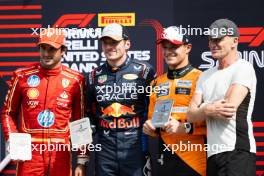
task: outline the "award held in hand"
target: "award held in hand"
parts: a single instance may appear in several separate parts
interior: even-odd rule
[[[79,120],[77,120],[75,121],[70,123],[70,133],[72,145],[73,148],[80,147],[84,145],[86,145],[92,143],[92,130],[91,130],[89,118],[83,118]]]
[[[171,110],[173,106],[174,101],[171,99],[167,99],[165,100],[158,100],[155,105],[153,114],[152,119],[152,124],[157,128],[164,126],[165,123],[168,122],[171,112]]]
[[[32,155],[31,140],[31,135],[27,133],[10,133],[10,139],[9,137],[10,145],[10,153],[11,159],[15,160],[19,160],[23,161],[30,160],[32,159]]]

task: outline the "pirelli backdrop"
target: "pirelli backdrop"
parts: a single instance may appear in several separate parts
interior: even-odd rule
[[[247,1],[244,3],[241,1],[215,0],[195,1],[161,0],[146,0],[142,1],[120,0],[91,0],[87,1],[81,0],[68,1],[58,0],[34,0],[0,0],[0,87],[1,91],[0,98],[1,108],[6,94],[11,73],[19,67],[23,67],[39,61],[39,54],[38,49],[36,46],[38,34],[42,28],[53,27],[62,27],[67,29],[67,41],[68,51],[63,59],[63,63],[71,68],[78,70],[84,74],[88,73],[93,68],[105,62],[104,54],[101,51],[99,38],[103,27],[112,22],[117,22],[127,26],[132,42],[132,47],[129,53],[130,57],[141,60],[150,62],[156,68],[158,75],[167,70],[161,55],[161,48],[155,45],[155,41],[159,36],[163,28],[172,25],[182,26],[187,32],[192,33],[191,37],[193,46],[192,52],[190,58],[191,63],[196,67],[204,70],[216,65],[208,49],[208,39],[203,33],[206,29],[215,19],[222,18],[228,18],[235,21],[239,26],[241,35],[239,47],[239,52],[241,57],[253,64],[256,71],[258,84],[257,87],[257,93],[254,112],[253,111],[254,131],[257,142],[257,171],[256,175],[264,175],[264,111],[263,107],[264,95],[264,21],[263,7],[264,2],[259,0]],[[1,175],[11,175],[15,174],[15,166],[12,162]],[[4,142],[3,135],[1,135],[0,156],[2,160],[4,156]]]

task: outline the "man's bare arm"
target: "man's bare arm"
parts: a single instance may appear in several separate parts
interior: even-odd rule
[[[202,94],[198,93],[195,93],[193,96],[189,106],[189,108],[187,112],[187,120],[191,122],[200,122],[205,120],[205,116],[203,106],[202,107],[198,107],[201,105],[202,101]]]
[[[196,94],[193,97],[192,101],[191,101],[189,109],[187,113],[187,119],[191,122],[199,122],[204,120],[207,118],[219,118],[221,119],[232,118],[236,112],[236,108],[235,104],[232,103],[234,102],[229,102],[226,100],[225,99],[216,101],[211,103],[205,103],[201,104],[202,100],[202,95]]]
[[[248,88],[242,85],[238,84],[232,84],[229,88],[225,96],[225,99],[227,103],[231,103],[234,104],[235,108],[237,109],[242,102],[245,98],[247,95],[249,91]]]

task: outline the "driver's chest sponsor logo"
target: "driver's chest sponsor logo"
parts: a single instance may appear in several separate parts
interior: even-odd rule
[[[191,92],[192,82],[191,80],[178,80],[176,84],[175,94],[190,95]]]
[[[38,115],[37,120],[39,125],[46,128],[51,127],[55,122],[55,116],[53,112],[49,110],[43,110],[45,111],[41,111]]]
[[[31,88],[27,90],[27,97],[30,99],[37,99],[39,95],[39,93],[38,89],[34,88]]]
[[[192,87],[192,80],[178,80],[176,84],[177,87],[188,87],[188,88]]]
[[[69,98],[69,94],[65,91],[62,92],[62,94],[61,92],[57,98],[57,101],[68,102],[70,102]]]
[[[99,85],[95,87],[96,91],[96,98],[98,102],[107,101],[111,101],[130,100],[134,100],[138,99],[138,95],[139,93],[143,93],[145,90],[146,89],[142,86],[137,86],[137,83],[135,82],[131,82],[129,83],[124,83],[120,84],[120,85],[115,83],[112,85]]]
[[[157,91],[157,98],[162,97],[160,96],[165,96],[169,95],[170,91],[169,92],[170,84],[169,82],[166,82],[164,83],[159,84],[156,88],[159,89],[155,91]]]
[[[29,87],[37,87],[40,83],[40,78],[36,75],[32,75],[27,79],[27,83]]]
[[[69,95],[70,97],[69,93],[68,93],[65,91],[62,92],[62,94],[61,92],[57,98],[57,104],[58,106],[67,107],[69,106],[70,101],[69,97],[70,99]]]
[[[135,117],[131,118],[113,118],[113,120],[109,122],[109,120],[100,119],[100,126],[104,128],[119,129],[133,128],[137,128],[140,127],[140,118],[138,117]]]
[[[28,100],[27,103],[29,109],[32,109],[37,107],[39,103],[39,101],[37,100]]]
[[[115,117],[119,117],[123,115],[135,115],[136,113],[134,111],[134,105],[128,106],[123,105],[119,103],[116,103],[116,102],[112,104],[105,108],[101,107],[102,115],[104,117],[111,116]]]
[[[100,75],[98,78],[98,83],[103,84],[106,80],[107,82],[107,75]]]
[[[123,77],[124,79],[129,80],[134,80],[138,78],[138,75],[134,74],[124,74]]]
[[[104,128],[136,128],[140,126],[140,121],[139,117],[135,117],[123,118],[125,116],[133,116],[137,114],[134,111],[134,105],[128,106],[120,104],[115,102],[116,103],[114,103],[110,105],[105,108],[101,108],[102,116],[102,118],[100,118],[100,126]],[[110,120],[105,120],[107,119],[112,119]]]
[[[29,98],[26,100],[27,106],[27,108],[32,109],[37,107],[39,103],[38,96],[39,98],[39,90],[35,88],[29,88],[26,93],[26,96]]]
[[[63,78],[62,81],[62,86],[63,88],[67,88],[69,86],[70,82],[70,80],[65,78]]]
[[[188,88],[177,87],[175,91],[175,94],[190,95],[191,90],[192,89]]]
[[[64,90],[63,93],[60,94],[60,97],[63,99],[68,99],[69,96],[68,95]]]

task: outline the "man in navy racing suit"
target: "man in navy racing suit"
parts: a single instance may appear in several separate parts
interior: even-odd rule
[[[155,77],[155,72],[151,65],[132,59],[127,56],[127,52],[130,47],[130,41],[124,27],[116,23],[112,23],[103,29],[101,40],[102,42],[102,49],[106,57],[107,62],[93,70],[88,76],[87,85],[88,110],[92,123],[96,125],[98,137],[98,143],[102,145],[102,150],[96,153],[96,175],[104,175],[115,176],[119,175],[130,176],[139,176],[143,175],[143,165],[144,157],[142,144],[142,125],[146,119],[146,116],[148,104],[147,87]]]

